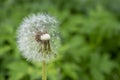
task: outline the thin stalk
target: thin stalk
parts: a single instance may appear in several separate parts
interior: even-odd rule
[[[46,61],[44,60],[42,64],[42,80],[47,80],[46,73]]]

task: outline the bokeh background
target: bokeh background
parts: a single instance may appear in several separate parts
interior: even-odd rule
[[[48,80],[120,80],[120,0],[0,0],[0,80],[41,80],[41,63],[33,62],[28,62],[21,56],[20,52],[17,47],[16,40],[16,31],[23,19],[25,17],[30,14],[34,13],[43,12],[48,13],[56,17],[60,22],[61,41],[61,45],[62,45],[59,51],[59,54],[54,62],[52,62],[48,63],[47,68],[48,72],[47,74]]]

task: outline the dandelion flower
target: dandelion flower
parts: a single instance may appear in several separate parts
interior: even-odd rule
[[[58,23],[55,18],[47,14],[35,14],[37,15],[32,15],[25,18],[24,19],[20,26],[18,30],[18,42],[17,40],[19,48],[23,56],[29,61],[39,61],[37,62],[44,61],[50,61],[48,60],[53,59],[57,52],[59,45],[59,39],[60,41],[59,37],[58,32],[59,34],[58,29]]]

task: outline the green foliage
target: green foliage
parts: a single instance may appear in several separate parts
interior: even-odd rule
[[[68,0],[70,1],[64,0],[11,0],[1,0],[0,3],[0,58],[0,80],[41,80],[41,63],[31,62],[27,62],[20,54],[20,52],[17,47],[16,38],[16,31],[19,25],[23,18],[24,17],[30,14],[40,12],[45,12],[55,16],[59,19],[60,23],[61,39],[62,45],[60,49],[59,54],[54,62],[50,63],[48,63],[47,68],[48,76],[48,80],[120,80],[120,17],[119,13],[120,13],[119,5],[120,1],[118,0]]]

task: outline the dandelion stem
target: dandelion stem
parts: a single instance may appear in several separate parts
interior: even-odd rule
[[[42,80],[47,80],[46,73],[46,61],[44,60],[42,64]]]

